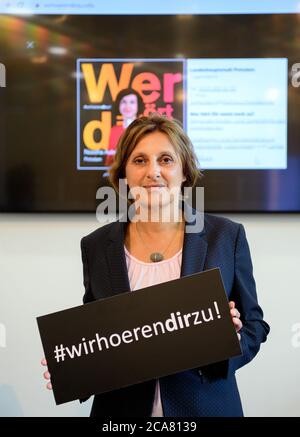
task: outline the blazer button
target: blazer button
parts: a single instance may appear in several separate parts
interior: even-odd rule
[[[198,370],[199,375],[202,376],[202,371],[200,370]]]

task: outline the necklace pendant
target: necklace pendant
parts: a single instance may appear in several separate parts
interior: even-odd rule
[[[163,260],[164,258],[162,254],[157,252],[153,253],[151,253],[150,258],[152,262],[159,262]]]

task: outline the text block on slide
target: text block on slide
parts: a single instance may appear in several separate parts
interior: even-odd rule
[[[255,58],[225,59],[187,59],[187,132],[193,143],[202,169],[250,169],[254,170],[265,169],[287,169],[287,106],[288,66],[286,58],[275,58],[259,59]]]

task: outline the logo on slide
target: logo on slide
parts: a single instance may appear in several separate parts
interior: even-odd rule
[[[135,118],[155,112],[183,121],[183,89],[184,65],[182,60],[177,59],[77,59],[77,170],[107,170],[112,164],[118,141],[124,130]]]

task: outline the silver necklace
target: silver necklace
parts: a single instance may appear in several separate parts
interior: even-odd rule
[[[174,238],[172,238],[166,249],[161,253],[162,252],[152,252],[149,257],[152,262],[159,262],[163,260],[165,252],[167,251],[174,239],[178,232],[178,230],[180,227],[178,224],[178,228],[175,233]],[[147,249],[151,252],[151,250],[147,244],[144,241],[139,231],[138,230],[137,221],[136,224],[136,230],[141,240]]]

